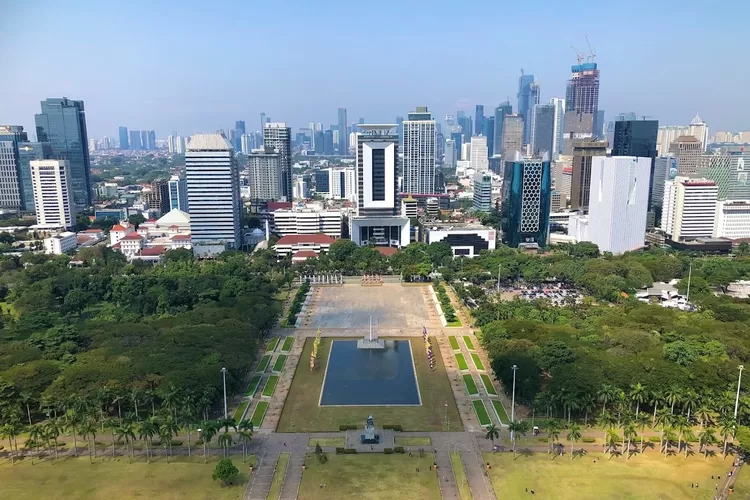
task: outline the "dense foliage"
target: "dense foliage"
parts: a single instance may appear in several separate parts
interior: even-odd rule
[[[448,323],[452,323],[456,321],[456,317],[455,310],[451,303],[450,299],[442,283],[436,282],[432,285],[435,291],[445,318]]]

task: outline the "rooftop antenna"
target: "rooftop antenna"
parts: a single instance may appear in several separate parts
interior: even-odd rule
[[[581,64],[584,58],[584,57],[571,43],[570,48],[572,48],[576,54],[577,60],[579,66]]]
[[[595,51],[592,48],[587,35],[585,35],[585,37],[589,50],[589,55],[587,59],[588,61],[592,61],[595,59],[596,55]]]

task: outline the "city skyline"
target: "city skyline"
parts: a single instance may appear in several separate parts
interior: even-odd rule
[[[84,2],[62,11],[50,2],[37,1],[34,16],[21,16],[30,6],[11,5],[6,19],[14,20],[3,28],[10,41],[0,49],[8,61],[0,88],[3,122],[22,125],[30,132],[38,102],[50,96],[86,101],[89,135],[116,137],[118,125],[157,131],[159,138],[230,128],[237,119],[257,124],[260,111],[299,129],[312,121],[335,125],[337,108],[346,108],[349,118],[365,117],[367,122],[389,123],[418,105],[427,105],[438,118],[462,109],[472,116],[478,103],[492,110],[505,99],[514,102],[521,68],[534,75],[542,90],[540,102],[565,97],[565,85],[576,56],[570,45],[583,52],[589,51],[582,33],[587,33],[596,52],[602,83],[599,109],[606,110],[605,120],[632,109],[665,125],[688,123],[697,111],[714,130],[743,130],[749,128],[750,103],[743,96],[743,83],[750,78],[747,68],[737,64],[722,74],[721,87],[709,71],[696,71],[695,60],[708,60],[718,67],[730,64],[728,57],[712,49],[719,38],[722,46],[742,46],[741,20],[750,8],[741,2],[732,2],[733,16],[718,14],[701,5],[685,12],[643,2],[651,15],[639,17],[637,6],[623,13],[614,6],[601,6],[596,13],[587,13],[585,4],[560,6],[549,3],[534,32],[517,27],[499,31],[476,29],[477,24],[497,16],[507,20],[523,7],[479,1],[449,15],[447,11],[383,2],[383,11],[407,17],[420,12],[431,27],[425,35],[425,45],[441,50],[441,59],[434,64],[437,71],[461,52],[450,40],[471,36],[490,53],[502,51],[501,63],[485,66],[482,78],[467,78],[460,69],[440,72],[440,85],[429,85],[420,66],[411,64],[423,56],[421,49],[404,46],[400,30],[384,25],[378,43],[385,54],[394,49],[401,53],[398,62],[356,57],[358,26],[354,21],[370,7],[331,2],[324,5],[292,4],[281,12],[266,11],[271,6],[230,3],[232,15],[194,3],[152,6],[138,3],[118,13],[118,24],[108,23],[113,7]],[[295,57],[294,66],[284,57],[260,63],[262,69],[276,78],[257,78],[257,67],[238,68],[236,51],[216,51],[204,40],[219,37],[224,47],[258,47],[269,35],[291,56],[301,40],[340,48],[340,53],[326,65],[316,58]],[[95,70],[78,72],[63,59],[49,58],[48,47],[54,44],[62,52],[85,51],[88,59],[96,62]],[[681,52],[698,19],[721,21],[699,24],[706,43],[690,45],[694,58],[659,58],[655,55]],[[118,54],[125,48],[154,56],[131,59],[124,66]],[[250,30],[233,30],[260,16],[270,16],[269,22]],[[635,26],[650,37],[629,36],[626,44],[612,32],[631,33]],[[55,31],[41,33],[33,27],[54,18]],[[190,70],[193,57],[209,61],[201,72]],[[28,78],[42,66],[57,78]],[[566,23],[585,23],[585,30],[562,30]],[[201,23],[204,37],[195,38],[191,27]],[[510,42],[525,50],[501,50]],[[666,21],[678,31],[661,29]],[[279,26],[284,26],[285,37],[279,38]],[[400,78],[385,78],[398,73]]]

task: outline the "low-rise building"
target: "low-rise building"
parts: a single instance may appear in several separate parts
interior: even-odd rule
[[[300,234],[315,234],[322,233],[333,238],[340,238],[341,236],[343,217],[340,211],[287,210],[286,210],[278,210],[273,213],[275,232],[281,236]]]
[[[296,234],[284,236],[279,239],[274,246],[277,256],[280,258],[293,255],[301,251],[312,251],[317,255],[322,253],[326,253],[329,251],[331,244],[335,241],[334,238],[324,234]]]
[[[728,201],[718,201],[716,205],[715,222],[713,236],[715,238],[727,238],[733,240],[750,237],[750,201],[745,200],[737,201]]]
[[[110,245],[114,247],[118,243],[126,236],[130,234],[135,232],[135,227],[127,222],[122,222],[113,226],[110,231]]]
[[[136,255],[144,248],[145,241],[145,237],[136,233],[130,233],[119,241],[113,248],[119,249],[128,259],[132,259]]]
[[[68,253],[74,251],[77,247],[77,241],[76,234],[72,232],[61,232],[44,239],[44,243],[45,253],[59,255]]]
[[[465,257],[472,258],[479,255],[482,250],[487,250],[492,251],[496,249],[496,230],[479,224],[467,223],[441,223],[425,227],[424,236],[424,242],[428,244],[439,242],[445,242],[450,245],[454,257]]]

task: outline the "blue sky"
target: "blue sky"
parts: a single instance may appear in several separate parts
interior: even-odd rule
[[[551,97],[564,97],[565,82],[575,58],[571,44],[586,52],[585,33],[590,37],[601,72],[600,106],[610,119],[617,112],[631,111],[658,119],[661,124],[689,123],[697,111],[713,130],[750,130],[750,67],[747,63],[749,0],[724,0],[720,9],[703,0],[606,2],[546,0],[510,3],[506,0],[438,1],[383,0],[367,2],[328,0],[124,1],[91,0],[5,2],[0,19],[0,123],[21,124],[33,131],[33,116],[43,98],[64,96],[85,100],[90,137],[115,136],[118,125],[155,130],[158,137],[228,128],[238,119],[246,119],[249,129],[257,130],[261,111],[296,128],[311,122],[335,123],[337,107],[347,107],[349,121],[389,122],[420,105],[426,105],[440,118],[461,108],[472,113],[477,102],[489,109],[509,97],[514,106],[520,68],[538,77],[544,102]]]

